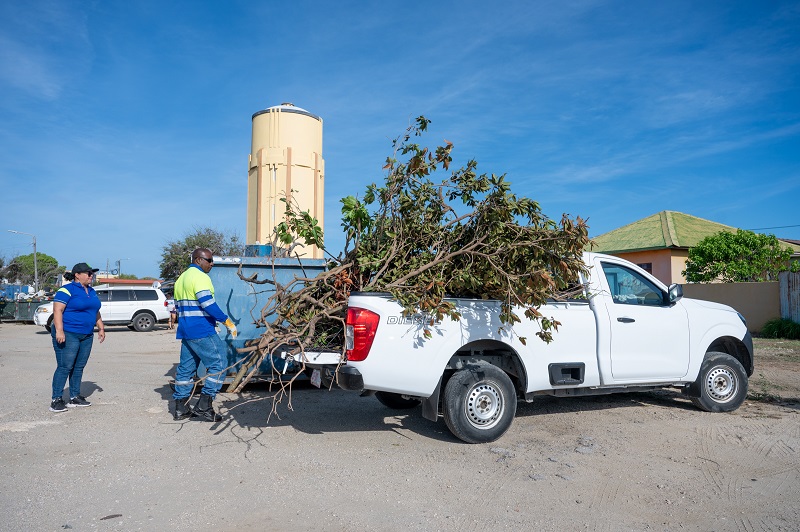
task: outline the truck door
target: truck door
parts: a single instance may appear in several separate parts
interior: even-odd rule
[[[687,313],[681,304],[669,306],[665,291],[643,273],[623,265],[610,262],[601,262],[610,297],[604,297],[610,326],[610,352],[612,377],[615,382],[634,381],[654,381],[680,378],[687,374],[689,361],[689,327]]]

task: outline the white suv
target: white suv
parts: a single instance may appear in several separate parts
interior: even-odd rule
[[[158,322],[166,322],[169,317],[166,297],[160,289],[144,287],[112,287],[102,286],[94,288],[102,304],[100,311],[103,322],[107,325],[118,325],[123,324],[134,330],[143,332],[152,330]],[[53,303],[48,303],[38,307],[33,317],[35,324],[43,326],[50,332],[53,318]]]

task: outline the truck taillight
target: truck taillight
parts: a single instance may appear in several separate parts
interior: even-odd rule
[[[346,347],[346,353],[348,361],[363,361],[368,355],[372,345],[379,323],[379,315],[369,310],[355,307],[350,307],[347,312],[345,337]]]

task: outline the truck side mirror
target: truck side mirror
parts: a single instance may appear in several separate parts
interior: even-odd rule
[[[682,286],[679,284],[670,284],[668,291],[668,295],[669,303],[673,304],[680,300],[683,296]]]

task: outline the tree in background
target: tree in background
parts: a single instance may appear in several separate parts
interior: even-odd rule
[[[176,279],[191,263],[190,256],[193,250],[202,247],[210,249],[214,255],[231,256],[241,256],[244,251],[244,246],[238,235],[225,233],[207,227],[202,228],[196,228],[190,233],[185,235],[183,239],[169,242],[162,247],[162,259],[159,264],[161,278],[165,280]]]
[[[25,255],[21,255],[13,258],[0,269],[0,278],[6,278],[10,282],[19,282],[23,284],[33,286],[35,277],[34,255],[32,253]],[[59,266],[58,261],[53,257],[37,251],[36,258],[36,265],[38,268],[38,273],[40,288],[51,288],[55,286],[57,277],[67,269],[63,266]]]
[[[321,247],[331,259],[328,270],[311,279],[296,278],[285,285],[274,280],[239,277],[249,282],[272,285],[275,294],[269,298],[257,324],[266,331],[241,351],[250,353],[228,391],[240,390],[265,358],[283,346],[294,346],[291,351],[327,347],[344,350],[344,328],[348,296],[351,291],[390,292],[409,314],[420,312],[429,318],[421,324],[420,341],[430,337],[435,323],[447,316],[458,321],[460,314],[448,297],[474,297],[500,300],[502,323],[509,328],[523,316],[540,324],[539,339],[549,342],[560,324],[554,318],[543,315],[538,309],[550,298],[566,297],[580,293],[579,274],[584,271],[583,250],[589,242],[587,225],[580,217],[573,219],[565,214],[556,222],[542,213],[538,202],[514,195],[504,176],[478,174],[475,160],[458,169],[450,170],[452,142],[430,149],[414,142],[427,128],[429,121],[422,117],[393,143],[394,154],[387,159],[385,183],[369,185],[362,200],[352,196],[342,199],[342,224],[346,237],[344,251],[336,257],[324,247],[318,221],[288,202],[284,222],[277,227],[276,239],[286,246],[298,240]]]
[[[792,252],[791,248],[782,246],[779,240],[773,235],[758,234],[750,231],[740,229],[735,233],[721,232],[703,239],[694,247],[690,249],[685,271],[681,272],[689,282],[747,282],[776,281],[779,272],[787,270],[798,271],[800,264],[793,262],[790,266],[789,261]]]

